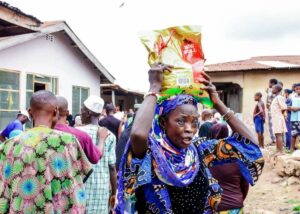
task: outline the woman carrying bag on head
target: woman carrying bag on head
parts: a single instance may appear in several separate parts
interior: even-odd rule
[[[159,93],[162,87],[163,71],[171,69],[168,65],[158,64],[149,71],[150,92],[146,96],[136,115],[132,129],[131,136],[120,165],[118,181],[118,189],[116,213],[173,213],[177,214],[184,213],[194,214],[211,213],[215,211],[220,200],[222,191],[216,180],[212,178],[209,167],[219,164],[236,161],[241,167],[241,172],[247,181],[253,185],[260,175],[264,162],[255,138],[242,122],[234,116],[233,112],[225,106],[219,97],[215,87],[211,82],[209,77],[203,72],[199,81],[205,85],[203,89],[208,91],[215,108],[223,117],[235,132],[232,137],[221,140],[208,140],[195,136],[198,126],[197,100],[192,96],[183,94],[171,97],[158,103]]]

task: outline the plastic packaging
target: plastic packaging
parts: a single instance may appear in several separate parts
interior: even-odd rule
[[[194,96],[201,103],[208,107],[213,107],[212,103],[207,92],[200,88],[204,85],[199,82],[200,75],[204,70],[204,56],[201,44],[201,28],[198,26],[180,26],[176,27],[172,27],[165,29],[149,32],[140,37],[142,41],[149,53],[148,58],[148,62],[151,67],[157,63],[161,63],[173,66],[172,72],[165,71],[164,73],[162,89],[161,95],[162,99],[166,99],[172,96],[180,94],[189,94]]]

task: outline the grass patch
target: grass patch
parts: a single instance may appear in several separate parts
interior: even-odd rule
[[[299,204],[300,203],[300,201],[299,200],[291,199],[289,200],[285,203],[294,204]],[[300,205],[299,205],[299,206],[300,206]]]
[[[300,205],[295,206],[293,207],[293,211],[296,211],[298,214],[300,211]]]

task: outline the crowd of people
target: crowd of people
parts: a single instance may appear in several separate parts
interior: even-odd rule
[[[28,111],[20,111],[17,116],[1,133],[0,144],[0,213],[92,213],[96,214],[121,213],[215,213],[243,213],[243,202],[247,195],[249,184],[253,185],[261,174],[264,163],[256,138],[236,115],[220,99],[215,87],[211,82],[210,77],[203,73],[200,80],[204,85],[203,89],[207,90],[216,110],[203,110],[199,124],[198,101],[191,95],[181,94],[160,100],[159,95],[162,85],[162,72],[170,67],[161,64],[149,69],[150,92],[146,94],[143,103],[123,113],[112,104],[107,104],[98,96],[91,95],[84,101],[80,114],[70,117],[68,102],[64,97],[55,95],[47,90],[33,93]],[[257,115],[264,115],[263,104],[258,98]],[[31,121],[33,128],[24,130],[24,123]],[[296,84],[295,91],[299,91],[300,87]],[[279,93],[276,85],[274,92]],[[292,105],[291,110],[296,111]]]
[[[283,89],[283,83],[275,79],[270,79],[269,84],[269,88],[267,89],[267,93],[266,108],[262,98],[262,93],[258,92],[255,94],[254,99],[257,103],[254,109],[253,118],[257,134],[260,147],[264,148],[264,125],[267,117],[269,128],[270,142],[268,145],[276,144],[276,155],[283,154],[284,148],[292,152],[297,148],[296,142],[299,135],[300,137],[300,83],[294,83],[291,89]]]

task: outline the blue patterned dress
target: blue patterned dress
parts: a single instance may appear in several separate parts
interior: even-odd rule
[[[253,185],[262,171],[264,163],[259,147],[255,144],[237,134],[225,139],[219,140],[206,140],[206,138],[195,137],[189,147],[185,149],[175,148],[168,138],[164,135],[159,123],[159,117],[164,115],[173,110],[179,105],[190,104],[197,105],[192,96],[180,95],[163,102],[156,107],[152,128],[149,134],[148,141],[149,148],[143,159],[136,158],[132,152],[129,141],[122,159],[118,175],[118,192],[117,197],[118,203],[115,211],[119,214],[127,213],[132,214],[137,213],[153,213],[158,214],[187,213],[191,214],[212,213],[216,210],[221,198],[222,190],[210,173],[209,167],[220,164],[232,162],[236,162],[240,164],[241,173],[250,184]]]

